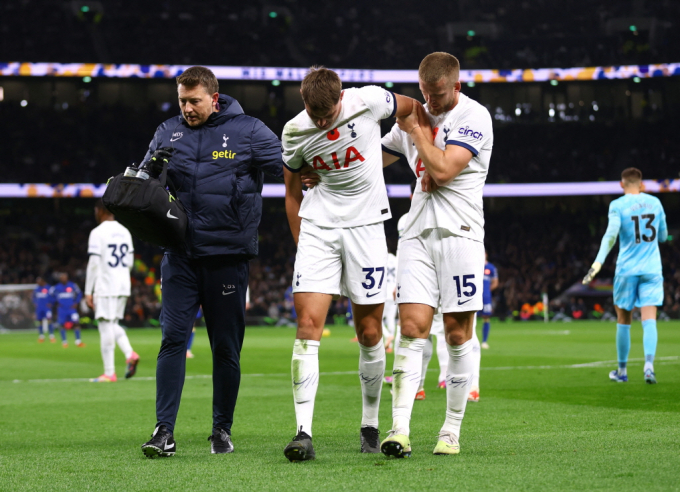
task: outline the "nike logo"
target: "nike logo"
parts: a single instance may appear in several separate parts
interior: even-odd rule
[[[170,141],[173,142],[178,140],[183,137],[180,137],[182,136],[175,138],[171,138]]]
[[[229,295],[234,293],[236,291],[224,292],[223,290],[222,295]]]
[[[459,306],[464,304],[472,300],[473,299],[468,299],[468,300],[461,302],[459,299],[458,304]]]
[[[168,210],[167,215],[166,213],[166,217],[173,219],[177,219],[178,221],[178,217],[174,216],[171,214],[171,210]]]
[[[366,296],[367,297],[369,298],[379,294],[381,293],[379,292],[372,294],[367,293]]]
[[[164,445],[164,451],[166,451],[173,448],[174,444],[169,444],[166,440],[166,443]]]

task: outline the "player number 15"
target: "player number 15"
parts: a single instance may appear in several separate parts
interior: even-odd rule
[[[475,275],[471,274],[472,275],[462,275],[462,287],[471,289],[467,291],[461,291],[461,280],[459,276],[454,276],[453,279],[456,284],[457,293],[457,297],[461,298],[461,294],[467,297],[471,297],[475,295],[477,289],[473,282]]]

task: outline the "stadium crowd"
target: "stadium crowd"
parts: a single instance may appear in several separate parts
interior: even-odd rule
[[[644,162],[645,177],[660,179],[677,177],[678,159],[680,144],[675,137],[678,131],[678,120],[670,115],[659,118],[632,120],[611,116],[595,122],[517,123],[496,121],[494,148],[504,151],[495,151],[487,182],[502,183],[617,180],[621,169]],[[85,105],[65,109],[0,104],[0,145],[7,150],[2,159],[10,164],[3,171],[3,182],[23,183],[28,182],[104,182],[133,162],[140,162],[148,146],[148,137],[159,123],[171,115],[150,105],[131,108],[115,105],[104,108]],[[386,183],[410,183],[413,174],[406,165],[397,164],[385,169]],[[295,115],[282,113],[272,118],[265,107],[261,112],[248,112],[254,116],[261,117],[279,136],[286,119]],[[40,134],[40,143],[36,145],[34,134]],[[35,132],[31,133],[21,130],[30,126]],[[516,142],[530,142],[530,145],[517,145]]]
[[[436,2],[423,9],[405,0],[384,0],[369,2],[315,2],[308,0],[289,0],[277,3],[203,1],[200,9],[190,8],[188,3],[155,0],[133,3],[116,0],[56,3],[46,0],[0,3],[0,53],[4,53],[5,61],[231,65],[244,66],[307,66],[320,62],[340,68],[409,69],[418,65],[423,53],[444,49],[456,50],[466,68],[524,68],[640,64],[678,61],[680,57],[679,29],[680,5],[672,0],[621,2],[575,0],[563,1],[558,9],[548,0],[533,1],[511,0],[500,4],[491,0],[448,2]],[[158,50],[156,40],[165,39],[170,43],[179,32],[200,33],[189,43],[176,41],[165,50]]]
[[[553,200],[551,205],[534,204],[534,212],[509,207],[486,213],[486,246],[490,260],[498,268],[500,284],[494,295],[494,314],[502,318],[522,319],[522,308],[539,304],[545,291],[551,300],[560,298],[568,288],[580,281],[595,256],[606,225],[606,205],[600,205],[602,213],[594,214],[590,211],[575,212]],[[87,206],[80,205],[81,210],[49,210],[52,206],[37,206],[28,214],[18,206],[7,209],[7,202],[0,208],[8,212],[2,216],[3,235],[0,239],[0,285],[33,283],[37,275],[44,275],[50,283],[56,282],[55,273],[67,271],[71,279],[83,287],[87,262],[87,235],[95,224]],[[291,304],[286,292],[292,281],[295,247],[289,232],[282,203],[274,198],[264,202],[262,223],[260,229],[260,256],[251,262],[249,318],[253,321],[274,323],[291,319]],[[129,326],[156,326],[162,299],[157,276],[162,252],[136,240],[135,265],[132,275],[132,294],[127,306],[124,323]],[[674,241],[661,245],[665,282],[665,300],[661,311],[673,319],[680,319],[680,244]],[[7,327],[27,327],[33,315],[30,303],[30,292],[14,293],[8,297],[0,292],[0,325]],[[568,297],[550,305],[550,313],[574,318],[597,317],[594,305],[599,303],[603,312],[613,313],[610,297],[585,298],[586,314],[574,316],[574,312],[581,310],[578,299]],[[402,204],[393,205],[394,218],[386,223],[388,241],[393,245],[396,240],[395,226]],[[601,279],[613,278],[615,262],[612,253],[600,275]],[[344,303],[336,303],[330,315],[345,315]],[[542,225],[548,216],[552,227]],[[542,318],[542,314],[536,313],[530,317]],[[82,314],[88,314],[83,305]],[[41,213],[38,208],[48,209]]]

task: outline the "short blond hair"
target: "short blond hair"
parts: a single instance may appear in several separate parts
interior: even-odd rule
[[[458,59],[454,56],[444,52],[435,52],[426,56],[421,63],[418,71],[419,79],[425,83],[429,83],[434,84],[439,82],[442,78],[446,78],[450,83],[455,83],[459,81],[460,65]]]
[[[639,184],[642,180],[642,174],[640,170],[634,167],[631,167],[624,170],[621,175],[621,179],[624,184],[625,185]]]
[[[301,93],[303,101],[313,111],[327,111],[334,107],[340,99],[342,88],[342,83],[337,73],[322,66],[312,66],[307,74],[304,78],[301,85]]]

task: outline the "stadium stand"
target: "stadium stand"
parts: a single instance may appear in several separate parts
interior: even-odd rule
[[[499,4],[490,0],[449,2],[431,5],[415,15],[401,15],[413,5],[406,0],[363,2],[315,2],[308,0],[288,0],[284,2],[221,2],[214,0],[201,2],[201,9],[189,8],[190,3],[175,3],[158,0],[131,3],[118,0],[79,1],[55,3],[47,0],[0,3],[0,53],[14,61],[198,64],[258,66],[306,66],[317,63],[346,68],[411,68],[418,65],[423,53],[443,49],[461,53],[461,60],[466,68],[524,68],[657,63],[680,60],[679,30],[680,4],[671,0],[624,2],[570,0],[560,3],[559,10],[548,0],[532,1],[512,0]],[[168,40],[168,50],[157,50],[157,39]],[[207,35],[193,36],[190,43],[181,41],[184,36],[197,31]]]

